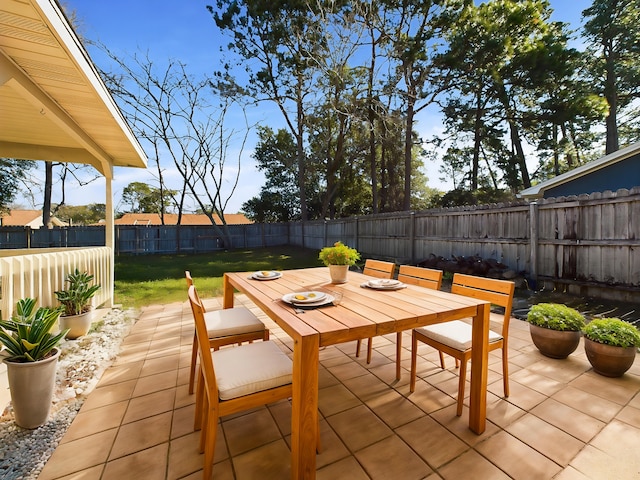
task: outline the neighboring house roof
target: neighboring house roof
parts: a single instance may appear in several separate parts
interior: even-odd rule
[[[91,164],[106,177],[113,178],[113,166],[147,167],[147,158],[78,38],[71,28],[56,0],[1,0],[0,5],[0,108],[0,156],[13,158]]]
[[[42,210],[11,210],[8,214],[3,216],[0,219],[0,224],[3,226],[27,226],[33,228],[39,228],[43,226],[42,215],[43,215]],[[51,217],[51,222],[54,226],[63,227],[68,225],[55,217]]]
[[[519,193],[518,197],[527,199],[546,198],[561,196],[588,194],[609,190],[614,191],[625,188],[630,189],[640,185],[640,142],[636,143],[581,166],[524,190]]]
[[[115,220],[115,225],[163,225],[159,214],[151,213],[126,213],[120,218]],[[181,225],[212,225],[209,217],[203,214],[183,214],[181,220]],[[249,224],[254,223],[242,214],[224,214],[225,221],[228,225]],[[164,225],[177,225],[178,214],[164,214]],[[218,215],[214,215],[214,219],[217,225],[223,224]]]

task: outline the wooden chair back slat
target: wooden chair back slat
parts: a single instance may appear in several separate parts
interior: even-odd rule
[[[398,280],[404,283],[416,285],[432,289],[438,290],[441,288],[443,275],[443,271],[439,270],[431,269],[420,267],[405,265],[401,265],[399,269]]]
[[[378,278],[382,278],[389,279],[393,278],[395,270],[395,263],[371,259],[367,259],[364,267],[363,272],[365,275],[372,276]]]

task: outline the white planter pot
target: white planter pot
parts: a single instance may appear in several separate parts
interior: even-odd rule
[[[91,327],[93,315],[92,316],[92,311],[78,315],[64,316],[60,316],[59,319],[60,331],[70,329],[66,336],[67,339],[76,339],[87,334]]]
[[[329,265],[330,274],[331,278],[331,283],[335,284],[347,283],[347,276],[349,268],[349,265]]]
[[[16,424],[21,427],[29,429],[34,429],[45,423],[48,418],[55,384],[57,360],[60,354],[60,349],[54,349],[51,356],[41,361],[20,363],[7,360],[3,360],[7,368],[8,381]]]

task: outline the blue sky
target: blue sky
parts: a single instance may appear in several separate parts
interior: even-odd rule
[[[90,40],[98,41],[106,45],[115,53],[122,56],[148,51],[150,57],[162,61],[170,58],[179,60],[188,65],[190,71],[197,75],[214,71],[217,66],[219,48],[227,43],[217,34],[215,25],[205,7],[215,1],[171,0],[61,0],[67,9],[76,13],[81,35]],[[258,194],[265,178],[256,169],[250,155],[255,145],[255,135],[251,135],[242,158],[239,185],[229,204],[228,212],[233,213],[239,210],[243,202]],[[580,27],[582,11],[591,5],[591,0],[551,0],[550,4],[554,10],[552,20],[567,22],[575,29]],[[104,181],[101,179],[87,187],[68,189],[66,201],[68,205],[80,205],[90,203],[104,203]],[[138,181],[155,184],[151,171],[119,168],[115,170],[113,189],[117,209],[122,190],[131,182]],[[424,138],[436,132],[442,124],[432,113],[426,112],[418,120],[416,128]],[[426,170],[430,186],[444,189],[451,188],[438,180],[437,165],[429,165]],[[262,108],[249,112],[253,122],[267,123],[268,109]],[[107,61],[94,48],[88,48],[94,62],[103,68],[108,69]],[[55,192],[52,202],[59,202]],[[274,126],[273,115],[268,124]]]

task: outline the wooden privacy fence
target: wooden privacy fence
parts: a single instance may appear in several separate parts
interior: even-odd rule
[[[496,259],[534,282],[531,286],[560,288],[585,296],[598,296],[601,289],[614,287],[613,298],[628,300],[640,291],[640,195],[640,188],[542,200],[537,202],[436,209],[419,212],[401,212],[304,223],[235,225],[229,226],[230,240],[226,245],[212,226],[116,226],[116,254],[131,254],[209,252],[225,248],[255,248],[285,245],[295,245],[318,250],[339,240],[358,249],[366,257],[416,264],[432,255],[448,258],[464,256],[479,256],[485,259]],[[82,245],[82,234],[90,242],[98,241],[100,227],[68,227],[80,229],[73,234],[51,233],[49,241],[34,236],[41,246],[59,246],[51,242],[72,238],[76,246]],[[11,248],[7,227],[0,227],[0,248]],[[42,228],[38,235],[45,236],[48,231]],[[104,228],[101,236],[104,245]]]

